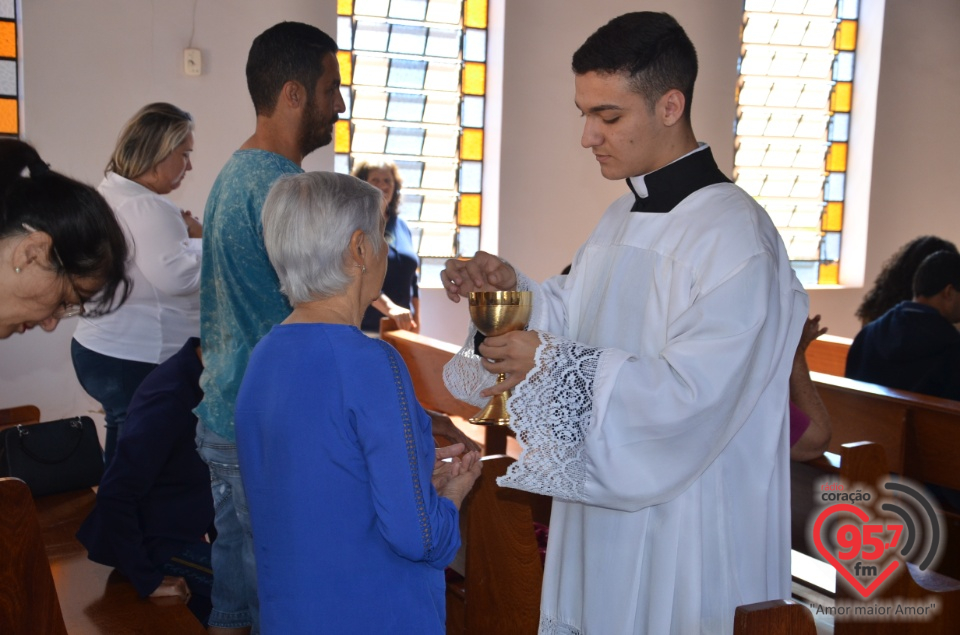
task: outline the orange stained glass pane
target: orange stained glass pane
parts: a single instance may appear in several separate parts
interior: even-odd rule
[[[850,112],[852,101],[852,82],[838,82],[835,86],[832,94],[830,107],[833,112]]]
[[[460,151],[460,158],[463,160],[475,160],[479,161],[483,159],[483,129],[464,128],[462,133]]]
[[[465,226],[476,227],[480,226],[481,214],[481,195],[477,194],[463,194],[459,203],[458,220],[458,225]]]
[[[464,64],[463,73],[463,77],[462,81],[464,94],[473,95],[485,95],[485,63],[468,62]]]
[[[353,4],[352,0],[337,0],[337,11],[338,15],[352,16],[353,10]]]
[[[826,159],[826,170],[830,172],[845,172],[847,163],[847,152],[848,144],[844,142],[833,142],[829,148]]]
[[[841,231],[842,227],[843,211],[843,202],[829,202],[826,206],[822,219],[821,229],[824,231]]]
[[[840,22],[836,31],[836,38],[835,45],[838,50],[843,51],[852,51],[856,49],[857,31],[857,22],[850,20],[844,20]]]
[[[15,135],[19,134],[18,111],[18,103],[16,99],[4,98],[0,100],[0,134],[6,134]]]
[[[16,40],[16,26],[14,22],[5,22],[0,22],[0,56],[4,57],[13,58],[17,57]]]
[[[335,123],[335,128],[334,133],[335,137],[334,146],[335,153],[350,153],[350,120],[340,120]]]
[[[486,29],[487,25],[487,0],[464,0],[464,24],[466,27]]]
[[[838,261],[833,263],[822,263],[819,267],[819,274],[818,283],[826,285],[835,285],[839,283],[839,265]]]
[[[352,85],[352,52],[348,50],[346,51],[338,51],[337,55],[341,76],[341,84],[346,85]]]

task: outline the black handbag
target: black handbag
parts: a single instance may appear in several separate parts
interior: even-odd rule
[[[84,416],[47,422],[17,426],[0,431],[0,475],[19,478],[27,484],[35,497],[91,487],[98,485],[104,470],[103,453],[94,423],[91,418]]]

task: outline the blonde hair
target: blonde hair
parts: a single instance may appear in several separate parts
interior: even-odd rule
[[[187,137],[193,131],[194,123],[190,114],[169,103],[157,102],[143,107],[126,123],[119,136],[112,156],[106,167],[106,172],[113,172],[132,181],[150,170],[169,156]]]

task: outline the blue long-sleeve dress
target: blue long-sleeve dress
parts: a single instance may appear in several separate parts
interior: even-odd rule
[[[381,341],[368,338],[356,327],[327,324],[277,325],[254,349],[237,401],[236,428],[241,471],[250,509],[256,551],[262,633],[420,634],[445,633],[444,567],[452,560],[460,544],[458,511],[450,500],[438,496],[431,483],[435,452],[430,419],[417,402],[408,373],[397,351]]]

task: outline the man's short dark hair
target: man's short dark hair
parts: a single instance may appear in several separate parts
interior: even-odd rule
[[[334,39],[316,27],[298,22],[282,22],[266,30],[254,40],[249,53],[246,68],[247,84],[257,115],[268,116],[272,114],[283,85],[291,80],[302,84],[312,97],[312,92],[322,73],[322,60],[326,54],[336,54],[338,48]]]
[[[955,290],[960,291],[960,254],[947,250],[941,250],[930,255],[923,260],[914,276],[913,287],[915,297],[931,297],[936,295],[949,285],[953,286]]]
[[[651,108],[661,96],[671,89],[682,91],[686,102],[684,117],[689,123],[694,85],[698,70],[697,56],[693,44],[679,23],[670,14],[653,12],[635,12],[622,15],[612,20],[592,34],[574,54],[572,63],[573,71],[579,75],[594,72],[601,74],[622,74],[628,77],[634,90],[645,98]]]

